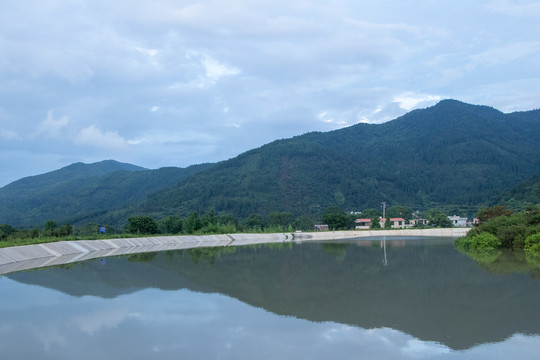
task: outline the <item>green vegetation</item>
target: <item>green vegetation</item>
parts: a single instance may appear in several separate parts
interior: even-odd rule
[[[59,224],[82,226],[88,223],[100,223],[123,229],[130,217],[144,215],[158,220],[173,216],[185,218],[197,213],[206,214],[213,208],[217,214],[229,213],[237,219],[247,219],[252,214],[260,214],[266,223],[272,213],[282,213],[297,218],[321,219],[326,209],[335,206],[346,212],[369,208],[378,209],[381,201],[390,201],[404,208],[388,208],[387,216],[411,218],[410,209],[424,211],[435,208],[446,213],[459,213],[471,217],[483,206],[491,206],[493,197],[514,188],[503,200],[512,204],[512,209],[521,210],[527,202],[537,203],[538,181],[524,181],[540,174],[539,126],[540,110],[507,114],[488,107],[470,105],[447,99],[428,109],[416,110],[393,121],[378,125],[360,124],[328,133],[311,133],[274,142],[219,163],[198,165],[184,169],[172,168],[148,170],[110,161],[91,165],[76,164],[51,173],[19,180],[0,189],[0,222],[23,228],[35,227],[50,219]],[[276,219],[267,225],[251,217],[247,228],[263,230],[267,226],[285,227],[290,220]],[[188,222],[188,230],[174,228],[175,219],[170,219],[169,231],[198,231],[205,225]]]
[[[391,219],[390,216],[387,216],[385,220],[384,227],[384,229],[391,229],[392,227]]]
[[[531,235],[525,239],[525,250],[531,253],[536,253],[536,252],[540,253],[540,233],[536,233],[536,234]]]
[[[391,218],[402,218],[406,220],[411,220],[413,217],[413,213],[411,209],[407,207],[397,205],[399,206],[391,206],[386,209],[386,215]]]
[[[136,210],[157,214],[165,208],[181,214],[214,208],[218,211],[229,211],[240,217],[253,213],[263,214],[274,211],[286,211],[318,218],[329,206],[339,206],[346,211],[379,206],[381,200],[390,199],[394,202],[424,211],[430,208],[438,208],[445,212],[457,212],[472,216],[482,205],[488,205],[489,199],[528,177],[540,173],[540,158],[537,139],[540,135],[537,123],[539,111],[529,114],[504,114],[490,108],[473,106],[453,101],[445,101],[432,108],[412,112],[394,121],[379,125],[360,124],[344,129],[327,133],[313,133],[274,142],[217,165],[210,170],[200,173],[173,187],[148,197]]]
[[[508,208],[514,210],[527,209],[525,208],[533,206],[536,204],[540,204],[540,174],[524,181],[516,186],[494,198],[494,203],[505,205]]]
[[[487,232],[483,232],[469,237],[464,237],[458,240],[457,244],[464,249],[479,252],[488,252],[496,249],[501,246],[501,241],[494,235]]]
[[[504,206],[497,206],[495,207],[482,209],[478,214],[479,224],[468,233],[466,237],[459,239],[456,243],[459,247],[468,248],[476,241],[487,240],[486,234],[493,236],[500,242],[495,248],[502,247],[517,250],[522,250],[525,248],[526,240],[529,236],[540,233],[540,206],[531,207],[523,211],[515,213],[507,210]]]
[[[150,217],[146,216],[139,216],[137,217],[131,217],[128,219],[129,225],[126,230],[130,233],[137,234],[145,235],[158,234],[158,226],[156,222]]]
[[[328,225],[330,230],[343,230],[350,229],[351,227],[351,219],[347,214],[338,207],[329,207],[324,213],[322,217],[322,222],[327,225]]]
[[[525,253],[525,258],[528,263],[537,264],[540,269],[540,206],[530,207],[523,211],[516,213],[509,210],[504,206],[494,206],[496,207],[482,209],[478,214],[479,223],[477,227],[473,229],[465,236],[456,240],[455,245],[458,249],[478,262],[485,265],[499,262],[499,257],[501,254],[501,249],[508,249],[517,254],[516,257],[524,257],[518,254]]]
[[[452,223],[448,218],[446,214],[440,210],[436,209],[431,209],[426,212],[425,217],[433,227],[453,227]]]
[[[23,245],[66,240],[96,239],[130,237],[154,235],[183,235],[228,234],[241,232],[254,233],[277,233],[301,231],[313,231],[315,223],[328,225],[330,230],[353,230],[355,226],[355,219],[367,213],[372,215],[372,229],[381,229],[379,220],[380,216],[372,209],[366,209],[361,215],[353,214],[348,214],[336,206],[331,206],[325,210],[321,220],[316,221],[305,215],[297,217],[288,212],[272,212],[265,216],[258,214],[251,214],[241,221],[230,213],[217,213],[212,209],[201,216],[197,211],[184,218],[177,215],[170,215],[158,220],[146,215],[128,217],[128,224],[119,230],[109,225],[101,225],[97,223],[90,223],[79,226],[68,224],[58,225],[54,220],[47,220],[40,228],[26,229],[17,229],[7,224],[0,224],[0,247]],[[409,209],[397,206],[397,208],[405,209],[409,213],[413,212]],[[389,228],[390,221],[386,221],[385,228]],[[446,216],[441,211],[436,212],[442,216]]]
[[[116,227],[123,227],[128,217],[137,214],[122,214],[123,210],[132,204],[141,201],[150,193],[169,187],[198,172],[211,168],[211,164],[196,165],[186,168],[164,168],[156,170],[149,170],[132,165],[109,160],[92,164],[77,163],[46,174],[22,179],[0,188],[0,222],[10,224],[17,227],[30,228],[51,219],[58,223],[66,223],[78,225],[94,222],[111,224]],[[114,214],[117,210],[121,214]],[[122,221],[115,221],[116,217]]]
[[[379,222],[380,217],[378,216],[374,216],[371,218],[371,222],[370,229],[377,230],[377,229],[381,229],[380,220]]]

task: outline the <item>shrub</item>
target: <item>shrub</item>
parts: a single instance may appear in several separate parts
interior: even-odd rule
[[[470,248],[474,250],[484,251],[488,251],[493,250],[501,246],[501,241],[495,236],[489,233],[481,233],[476,235],[470,239]]]
[[[527,252],[540,254],[540,233],[536,233],[527,237],[525,240],[525,244],[524,248]]]

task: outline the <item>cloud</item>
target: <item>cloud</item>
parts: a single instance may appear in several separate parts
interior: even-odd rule
[[[34,137],[40,135],[44,134],[49,136],[54,137],[58,136],[62,130],[66,128],[70,122],[69,117],[63,116],[59,118],[55,118],[52,110],[49,110],[46,117],[39,125],[36,132],[34,133]]]
[[[123,322],[129,315],[126,309],[111,309],[107,310],[99,310],[74,316],[72,320],[79,330],[89,335],[93,335],[104,329],[112,329],[117,328],[119,324]]]
[[[540,53],[540,42],[536,41],[529,41],[525,42],[513,42],[500,46],[492,47],[481,52],[473,55],[470,57],[470,61],[467,67],[469,71],[480,66],[489,66],[504,65],[522,58],[527,58]]]
[[[158,50],[152,49],[147,49],[139,47],[135,47],[135,51],[136,50],[141,53],[150,57],[154,57],[158,52]]]
[[[184,146],[188,145],[193,146],[203,146],[211,144],[217,139],[208,133],[202,132],[187,131],[181,132],[163,132],[153,131],[145,134],[132,140],[127,141],[128,144],[136,145],[159,146],[168,146],[172,145],[179,146]]]
[[[427,341],[423,341],[416,339],[411,339],[406,342],[406,346],[402,350],[403,353],[409,356],[416,357],[427,357],[431,358],[434,356],[451,353],[451,349],[449,347],[433,342]]]
[[[1,129],[0,130],[0,137],[7,141],[14,140],[21,140],[21,138],[18,134],[17,132],[11,130]]]
[[[435,102],[441,100],[441,97],[437,95],[424,94],[408,93],[404,93],[398,95],[394,97],[393,102],[397,102],[402,109],[409,111],[421,105],[425,105],[427,103],[433,104]]]
[[[444,96],[479,104],[522,110],[538,107],[537,90],[540,86],[540,29],[536,24],[538,2],[524,0],[476,2],[467,5],[467,11],[453,3],[419,0],[414,7],[399,1],[370,2],[306,0],[295,1],[203,0],[195,2],[171,0],[116,2],[102,0],[54,1],[30,0],[26,2],[0,2],[0,35],[0,59],[1,139],[21,147],[16,134],[24,139],[30,174],[44,150],[58,162],[62,159],[92,159],[104,155],[148,167],[167,165],[187,166],[194,162],[223,160],[270,141],[314,131],[328,131],[361,122],[379,123],[393,119],[412,109],[430,105]],[[0,167],[10,169],[17,168],[7,160]],[[41,139],[54,139],[45,145]]]
[[[218,81],[221,77],[226,76],[238,75],[241,71],[239,69],[223,64],[208,56],[205,56],[202,62],[204,67],[206,76],[210,81],[214,82]]]
[[[515,1],[505,0],[494,0],[486,3],[485,6],[488,10],[501,14],[506,15],[524,17],[532,17],[540,15],[540,4],[538,1],[530,0],[519,0]]]
[[[128,147],[128,142],[115,131],[103,131],[93,125],[92,125],[79,131],[79,132],[75,138],[75,143],[79,145],[84,145],[98,148],[117,149],[124,149]]]

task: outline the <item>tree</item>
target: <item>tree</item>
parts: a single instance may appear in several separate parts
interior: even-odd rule
[[[372,219],[374,217],[379,217],[381,216],[381,212],[379,210],[372,208],[368,208],[364,210],[363,210],[360,215],[363,217],[361,218],[368,218]]]
[[[154,234],[158,233],[158,227],[155,221],[151,217],[145,216],[136,216],[128,218],[129,224],[126,230],[130,233],[139,234]]]
[[[17,230],[10,225],[6,224],[0,224],[0,240],[4,240],[10,235],[16,232]]]
[[[430,226],[435,227],[441,227],[445,228],[453,226],[451,221],[446,214],[441,211],[437,209],[431,209],[426,212],[425,216],[426,218],[429,222]]]
[[[325,211],[322,217],[322,222],[327,225],[328,225],[331,230],[342,230],[350,228],[350,219],[348,215],[338,207],[328,207]]]
[[[293,224],[295,219],[293,214],[289,212],[272,212],[268,215],[267,224],[268,226],[275,227],[281,227],[284,229],[288,228],[289,225]]]
[[[370,229],[381,229],[380,220],[379,214],[371,217],[371,222]]]
[[[176,215],[172,215],[162,219],[158,222],[159,228],[161,233],[172,234],[177,234],[182,232],[182,219]]]
[[[412,219],[412,211],[410,208],[403,206],[391,206],[386,209],[386,215],[390,217],[397,218],[403,218],[404,220],[408,220]]]
[[[257,230],[262,231],[263,225],[263,220],[261,215],[257,214],[251,214],[244,220],[243,224],[246,229],[251,230]]]
[[[53,220],[49,220],[45,222],[44,227],[44,231],[45,235],[49,236],[53,236],[56,228],[57,228],[57,224]]]
[[[206,212],[204,216],[201,219],[201,228],[213,225],[215,225],[217,221],[216,218],[214,209],[209,210],[211,211]]]
[[[202,228],[202,223],[197,212],[195,211],[187,218],[183,220],[183,229],[184,233],[191,234]]]
[[[484,223],[490,219],[502,216],[508,217],[512,215],[514,213],[510,210],[506,209],[506,206],[502,205],[498,205],[498,206],[484,208],[477,213],[477,216],[479,220],[479,224],[480,224]]]
[[[384,224],[384,229],[391,229],[392,227],[391,219],[390,216],[387,216],[387,217]]]
[[[340,191],[336,191],[334,194],[334,198],[335,202],[338,206],[343,206],[345,202],[345,196]]]
[[[224,214],[220,214],[217,218],[217,223],[220,225],[231,225],[235,227],[239,226],[238,225],[238,221],[233,214],[229,213],[222,213]]]
[[[66,225],[62,225],[56,229],[55,234],[55,236],[61,237],[68,236],[74,234],[75,230],[72,225],[68,224],[64,224]]]
[[[298,230],[307,231],[313,230],[314,225],[314,221],[309,217],[304,215],[297,218],[294,223],[294,228]]]

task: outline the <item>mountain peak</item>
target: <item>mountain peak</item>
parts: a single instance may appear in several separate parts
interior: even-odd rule
[[[477,114],[483,116],[487,115],[492,116],[496,114],[503,114],[501,111],[489,106],[483,105],[475,105],[463,102],[458,100],[452,99],[444,99],[439,102],[431,108],[441,111],[458,110],[475,112]]]
[[[39,186],[43,186],[52,185],[61,182],[79,178],[99,177],[107,174],[119,171],[138,171],[147,170],[145,168],[127,163],[123,163],[113,160],[106,160],[88,164],[81,162],[77,162],[47,173],[23,178],[15,181],[5,186],[4,188],[14,190],[20,187],[25,187],[31,184],[39,184]]]

